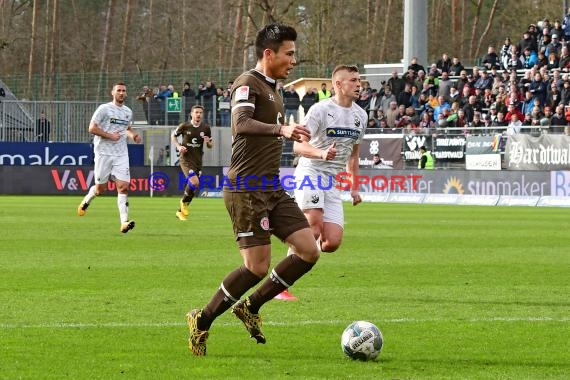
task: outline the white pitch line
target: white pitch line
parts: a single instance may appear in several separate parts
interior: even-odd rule
[[[86,323],[60,322],[62,323],[30,324],[0,324],[0,329],[69,329],[100,328],[153,328],[176,327],[186,326],[186,323],[178,322],[150,322],[146,323],[126,322]],[[570,317],[555,318],[551,317],[491,317],[487,318],[461,319],[446,319],[442,318],[424,319],[402,318],[374,320],[375,324],[411,323],[409,324],[418,323],[442,322],[453,323],[480,323],[507,322],[511,323],[522,322],[539,323],[544,322],[565,323],[570,322]],[[268,321],[263,323],[268,326],[294,326],[317,325],[339,325],[343,326],[348,323],[352,322],[352,320],[307,320],[295,322],[276,322]],[[239,325],[239,322],[226,322],[220,324],[224,326],[230,326]]]

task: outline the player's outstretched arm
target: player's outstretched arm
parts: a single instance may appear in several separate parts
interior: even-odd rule
[[[357,181],[354,180],[359,174],[359,144],[354,144],[352,152],[347,162],[346,169],[353,179],[353,188],[351,190],[352,204],[356,205],[362,202],[362,200],[358,190],[358,186]]]

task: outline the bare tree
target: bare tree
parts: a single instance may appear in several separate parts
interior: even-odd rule
[[[242,70],[245,71],[249,65],[249,59],[248,59],[250,51],[250,47],[253,45],[251,41],[253,30],[252,32],[253,26],[253,9],[254,5],[252,0],[245,0],[248,1],[246,22],[244,43],[243,46],[243,53]]]
[[[131,16],[132,0],[127,0],[125,18],[123,26],[123,32],[121,48],[120,62],[119,67],[119,71],[121,72],[125,70],[125,59],[128,53],[128,39],[129,31],[131,28]]]
[[[473,21],[471,35],[471,40],[469,44],[470,48],[470,52],[474,52],[475,50],[475,40],[479,22],[480,20],[481,9],[483,2],[483,0],[478,0],[478,2],[475,10],[475,14],[473,18]]]
[[[59,0],[53,0],[52,15],[51,35],[50,42],[49,65],[48,84],[48,88],[51,96],[53,94],[53,79],[55,75],[55,68],[56,64],[55,59],[55,52],[56,40],[58,37],[57,29],[58,23],[58,4]]]
[[[27,97],[30,97],[32,90],[32,77],[34,70],[34,54],[36,38],[36,29],[38,8],[39,8],[37,0],[33,0],[32,7],[31,35],[30,42],[28,72],[27,93]]]
[[[392,4],[392,0],[388,0],[384,14],[384,26],[383,35],[381,43],[380,56],[378,61],[383,62],[385,58],[387,49],[387,38],[389,33],[388,32],[388,28],[390,24],[389,20],[390,20],[392,10],[391,9]]]
[[[493,21],[498,4],[499,0],[494,0],[494,2],[490,11],[490,16],[489,14],[488,22],[483,32],[480,37],[474,54],[475,58],[479,57],[480,52],[483,41],[486,37],[493,23]]]
[[[237,11],[235,17],[234,34],[233,32],[234,37],[232,43],[231,53],[230,58],[230,65],[234,66],[239,48],[240,37],[243,32],[243,27],[242,22],[243,14],[244,0],[239,0],[237,4]]]
[[[104,76],[107,71],[107,52],[110,38],[111,34],[111,23],[113,12],[114,4],[114,0],[109,0],[108,2],[105,23],[105,29],[103,37],[103,43],[101,53],[101,60],[99,72],[99,78],[97,90],[97,97],[100,99],[103,90],[106,84],[103,81]]]

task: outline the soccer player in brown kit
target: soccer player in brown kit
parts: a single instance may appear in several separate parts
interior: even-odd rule
[[[172,135],[172,140],[180,154],[179,163],[185,177],[184,195],[180,201],[180,205],[176,215],[179,220],[186,221],[189,214],[189,205],[200,186],[199,177],[202,167],[203,150],[204,142],[210,150],[213,146],[213,141],[211,138],[211,130],[210,126],[202,122],[204,111],[203,105],[194,105],[191,110],[191,120],[179,125]],[[182,144],[178,140],[178,136],[182,136]]]
[[[186,316],[190,332],[189,347],[194,355],[201,356],[206,354],[206,341],[213,321],[232,306],[232,313],[242,321],[250,335],[259,343],[265,343],[266,339],[261,330],[261,317],[259,313],[261,306],[289,287],[311,269],[317,261],[320,253],[306,218],[295,202],[282,188],[279,179],[279,171],[282,149],[283,137],[298,141],[311,138],[309,132],[300,124],[284,125],[284,110],[282,98],[276,90],[276,79],[286,79],[296,63],[295,52],[296,31],[291,27],[278,24],[269,24],[259,31],[255,43],[257,62],[255,69],[245,72],[235,80],[232,89],[232,124],[233,140],[231,161],[227,180],[224,184],[224,201],[232,222],[235,236],[243,261],[242,265],[227,275],[207,305],[202,309],[191,310]],[[268,273],[271,260],[271,234],[286,242],[295,254],[286,257],[273,268],[269,277],[247,298],[240,300],[245,293],[264,279]]]

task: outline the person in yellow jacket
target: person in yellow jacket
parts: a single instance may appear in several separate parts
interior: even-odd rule
[[[428,152],[425,146],[421,146],[420,149],[420,159],[418,163],[418,169],[434,170],[434,160],[430,152]]]
[[[327,89],[327,85],[326,83],[322,83],[321,86],[321,90],[318,91],[318,101],[322,101],[323,100],[331,97],[332,96],[331,92]]]

